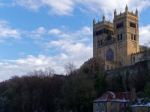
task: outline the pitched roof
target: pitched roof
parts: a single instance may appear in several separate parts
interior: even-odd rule
[[[101,97],[93,101],[96,102],[114,102],[112,101],[117,102],[129,102],[131,99],[131,94],[128,92],[120,92],[116,93],[109,91],[105,93],[101,96]]]

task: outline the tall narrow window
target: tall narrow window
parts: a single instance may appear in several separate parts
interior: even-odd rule
[[[118,40],[119,42],[120,35],[117,35]]]
[[[98,47],[100,47],[100,41],[98,41],[97,44]]]
[[[122,34],[120,34],[120,40],[122,40]]]
[[[136,40],[136,35],[134,35],[134,40]]]
[[[114,61],[114,53],[112,49],[110,48],[109,48],[106,53],[106,60],[109,61]]]
[[[134,36],[135,35],[131,34],[131,40],[134,40]]]
[[[103,40],[98,40],[97,45],[98,43],[98,47],[102,46],[103,42]]]
[[[135,57],[134,56],[132,60],[133,60],[134,63],[135,61]]]
[[[117,39],[118,37],[118,41],[122,40],[123,38],[123,34],[118,34]]]
[[[100,40],[100,44],[102,45],[103,44],[103,40]]]

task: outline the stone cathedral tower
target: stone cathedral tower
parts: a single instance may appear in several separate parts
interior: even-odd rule
[[[139,32],[138,17],[138,13],[137,9],[134,13],[128,11],[128,7],[126,6],[125,10],[123,13],[117,14],[116,9],[114,12],[114,18],[113,23],[106,21],[105,17],[104,15],[101,22],[95,22],[97,21],[93,20],[93,57],[98,57],[102,59],[103,61],[103,63],[102,63],[105,68],[105,70],[108,70],[117,68],[121,66],[127,66],[131,64],[132,64],[132,59],[131,55],[139,52]]]

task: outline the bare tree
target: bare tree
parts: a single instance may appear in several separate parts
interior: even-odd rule
[[[53,76],[55,74],[55,70],[50,67],[49,67],[45,69],[45,72],[46,76]]]
[[[69,63],[65,65],[66,74],[68,75],[72,73],[76,70],[76,66],[72,63]]]
[[[54,69],[53,69],[50,67],[49,67],[44,70],[35,70],[32,72],[27,74],[31,75],[30,76],[34,75],[35,76],[53,76],[55,73]]]

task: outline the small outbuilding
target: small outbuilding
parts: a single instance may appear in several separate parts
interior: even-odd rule
[[[94,99],[93,106],[93,112],[126,112],[128,109],[131,99],[131,94],[127,92],[122,92],[116,93],[109,91],[108,91],[99,98],[95,100]]]

